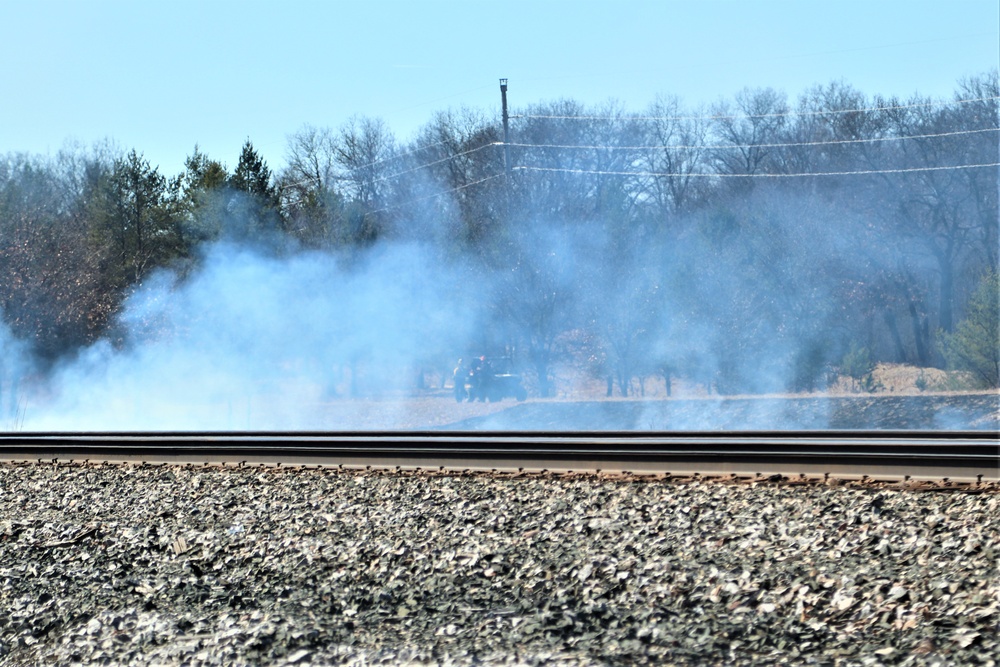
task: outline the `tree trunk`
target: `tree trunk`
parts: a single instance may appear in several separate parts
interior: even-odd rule
[[[622,397],[629,397],[629,392],[628,382],[629,380],[628,373],[621,369],[619,369],[618,376],[618,381],[620,393]]]
[[[954,282],[954,267],[952,262],[947,260],[942,260],[939,264],[941,272],[940,288],[939,319],[939,327],[946,332],[951,333],[953,329],[953,304]]]
[[[911,320],[919,365],[926,367],[930,365],[930,359],[926,336],[928,327],[926,314],[918,310],[916,302],[911,299],[908,305],[908,308]]]
[[[887,307],[883,312],[883,316],[890,333],[895,349],[895,359],[897,363],[905,364],[907,361],[907,357],[905,349],[899,330],[897,321],[894,313]]]
[[[551,383],[548,377],[548,367],[547,360],[541,355],[535,355],[534,363],[538,381],[539,394],[543,398],[548,398],[551,394]]]

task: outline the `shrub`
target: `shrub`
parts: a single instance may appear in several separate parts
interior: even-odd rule
[[[951,368],[970,372],[980,385],[991,388],[1000,387],[1000,311],[1000,279],[997,272],[991,271],[985,275],[970,299],[967,309],[967,317],[959,323],[954,333],[940,333],[944,355]]]
[[[882,387],[874,378],[873,373],[876,365],[868,349],[863,347],[858,347],[856,343],[852,343],[840,364],[840,372],[852,379],[852,391],[862,390],[871,393]]]

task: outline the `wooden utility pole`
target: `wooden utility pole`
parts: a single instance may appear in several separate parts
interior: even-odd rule
[[[509,146],[509,118],[507,102],[507,78],[500,78],[500,84],[502,107],[502,116],[503,132],[504,154],[506,177],[510,184],[512,167]]]

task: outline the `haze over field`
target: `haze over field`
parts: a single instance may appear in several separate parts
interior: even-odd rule
[[[3,333],[6,411],[13,428],[34,430],[316,428],[318,407],[340,398],[376,398],[411,393],[427,381],[441,382],[459,358],[484,354],[514,365],[535,397],[551,397],[564,382],[606,381],[608,395],[630,396],[655,383],[668,392],[676,380],[722,395],[823,390],[836,374],[849,375],[866,391],[877,391],[871,372],[876,360],[972,370],[964,388],[995,385],[995,354],[981,377],[956,354],[966,323],[978,316],[996,281],[997,81],[994,73],[962,82],[955,101],[867,99],[843,83],[816,88],[794,108],[772,90],[746,91],[712,117],[688,115],[675,101],[649,115],[561,102],[539,105],[513,123],[509,178],[498,128],[482,116],[441,114],[415,147],[397,145],[382,123],[367,121],[333,131],[310,130],[292,138],[293,167],[274,175],[249,141],[234,171],[196,152],[181,177],[169,183],[136,152],[117,157],[66,153],[54,162],[11,155],[3,169],[6,277]],[[386,406],[385,428],[409,418]],[[310,179],[309,166],[325,165],[330,171]]]
[[[679,386],[709,397],[823,391],[841,376],[858,392],[879,392],[875,363],[903,364],[924,370],[922,391],[993,388],[998,385],[997,311],[999,144],[996,3],[963,2],[943,14],[935,3],[841,3],[837,12],[789,3],[582,3],[570,15],[553,2],[498,22],[487,3],[438,4],[369,16],[381,3],[292,4],[277,16],[248,3],[235,17],[220,4],[152,7],[111,3],[43,12],[25,5],[0,9],[0,50],[24,41],[50,55],[14,68],[11,99],[39,99],[39,105],[8,105],[0,122],[0,415],[7,430],[335,428],[350,421],[334,404],[378,401],[384,428],[413,420],[386,397],[438,395],[460,358],[486,356],[521,375],[532,400],[565,396],[584,386],[620,398],[672,395]],[[510,75],[508,121],[504,124],[496,75]],[[475,416],[451,402],[455,420]],[[335,25],[343,40],[315,32]]]

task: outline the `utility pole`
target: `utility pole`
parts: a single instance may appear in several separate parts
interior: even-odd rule
[[[504,154],[506,178],[509,185],[511,179],[511,174],[512,168],[509,145],[509,118],[507,102],[507,78],[500,78],[500,84],[502,107],[502,116],[503,132]]]

